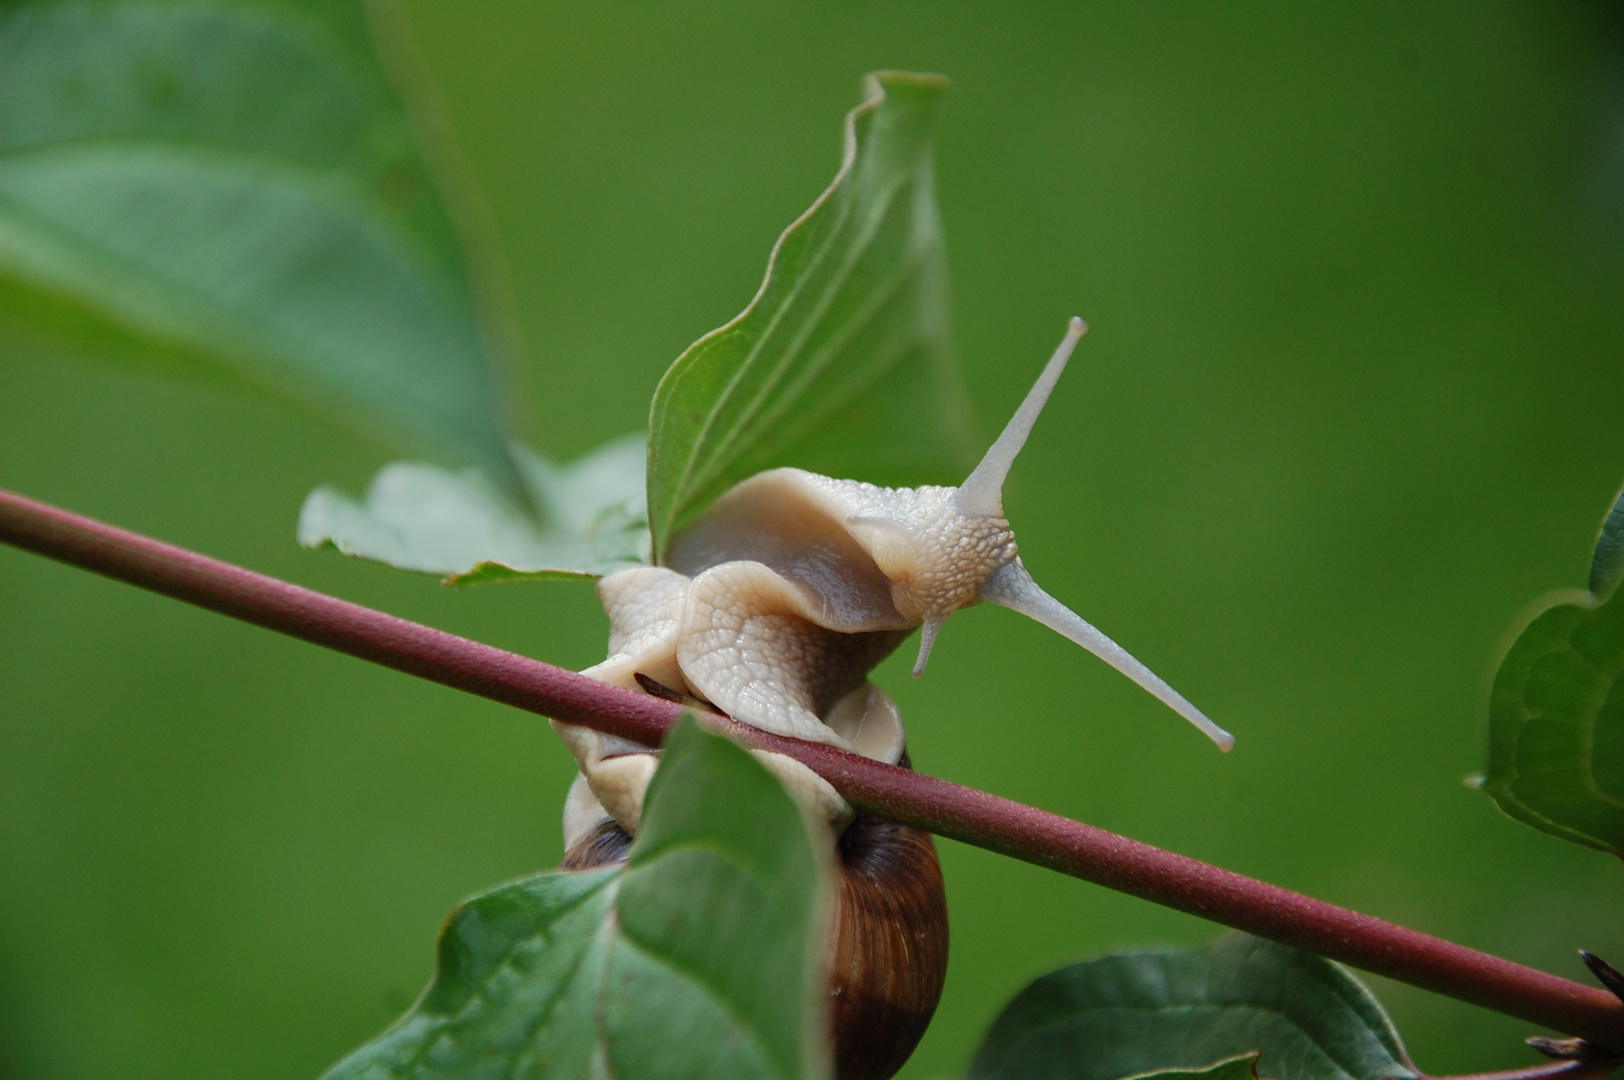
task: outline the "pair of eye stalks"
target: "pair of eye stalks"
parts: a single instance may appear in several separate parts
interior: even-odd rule
[[[632,689],[656,685],[673,694],[703,700],[740,720],[781,735],[829,743],[895,763],[904,751],[905,731],[894,703],[867,679],[871,669],[917,629],[922,633],[913,675],[923,674],[939,631],[952,613],[986,601],[1023,613],[1094,653],[1177,712],[1227,752],[1235,740],[1145,665],[1037,585],[1024,566],[1002,504],[1003,483],[1087,326],[1076,317],[1042,373],[996,441],[962,485],[889,488],[784,467],[759,473],[737,484],[673,538],[663,565],[629,569],[601,580],[597,590],[611,621],[610,656],[585,674]],[[568,738],[599,801],[586,810],[611,815],[633,832],[652,759],[612,763],[610,759],[647,748],[619,747],[584,729],[568,728]],[[836,821],[849,812],[826,784],[803,769],[799,786]]]
[[[877,500],[877,506],[846,518],[848,526],[890,533],[890,544],[899,550],[912,549],[912,577],[949,582],[924,599],[920,644],[912,675],[922,676],[938,633],[952,611],[982,601],[1003,606],[1036,620],[1103,659],[1203,732],[1223,751],[1231,750],[1235,738],[1119,645],[1037,585],[1016,554],[1013,535],[1002,511],[1003,483],[1088,325],[1074,316],[1058,348],[1006,427],[968,478],[958,488],[913,490],[943,493],[935,499],[935,520],[919,512],[919,498]]]
[[[1226,751],[1234,740],[1138,660],[1037,586],[1022,564],[1002,504],[1002,484],[1087,325],[1073,318],[1064,339],[1002,434],[961,487],[886,488],[785,467],[760,473],[737,484],[673,538],[663,565],[628,569],[600,580],[598,591],[611,623],[608,659],[583,674],[633,690],[712,705],[739,720],[782,735],[829,743],[890,764],[910,768],[901,713],[886,693],[867,679],[871,669],[917,629],[922,632],[914,676],[924,673],[936,636],[952,612],[984,601],[1026,614],[1096,654],[1193,723]],[[948,936],[945,885],[929,833],[853,811],[829,783],[793,759],[756,750],[756,757],[812,817],[830,824],[837,888],[825,946],[830,1041],[837,1080],[887,1080],[903,1065],[931,1019],[945,982]],[[581,768],[563,815],[567,870],[624,860],[636,834],[645,793],[656,766],[655,751],[589,729],[554,723]]]

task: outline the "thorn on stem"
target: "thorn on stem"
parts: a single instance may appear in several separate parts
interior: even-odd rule
[[[1624,1001],[1624,974],[1604,960],[1585,950],[1580,950],[1580,956],[1587,967],[1603,986],[1617,997]]]
[[[1559,1060],[1586,1062],[1616,1062],[1619,1056],[1608,1048],[1581,1038],[1554,1038],[1535,1036],[1525,1040],[1530,1047],[1548,1057]]]

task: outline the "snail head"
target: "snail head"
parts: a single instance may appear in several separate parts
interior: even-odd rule
[[[892,595],[898,612],[921,624],[920,648],[912,675],[923,674],[939,630],[953,611],[984,601],[1007,607],[1040,622],[1100,657],[1191,722],[1226,752],[1235,739],[1120,646],[1040,588],[1022,565],[1012,530],[1003,513],[1001,488],[1087,325],[1081,318],[1072,318],[1063,339],[1019,408],[971,475],[957,488],[925,487],[912,490],[912,498],[891,501],[846,518],[847,525],[866,534],[866,545],[875,561],[893,582]]]

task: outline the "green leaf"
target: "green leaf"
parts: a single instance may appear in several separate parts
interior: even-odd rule
[[[932,136],[947,81],[939,76],[884,71],[867,77],[865,101],[846,118],[844,160],[832,184],[778,240],[759,293],[739,317],[695,342],[672,366],[656,390],[650,418],[649,503],[657,558],[671,533],[735,482],[765,468],[791,464],[833,475],[891,484],[958,483],[976,460],[969,411],[951,353],[945,256],[933,189]]]
[[[1214,1061],[1259,1052],[1258,1074],[1273,1080],[1417,1080],[1398,1035],[1374,997],[1341,966],[1295,949],[1234,932],[1202,950],[1118,954],[1065,967],[1036,980],[1016,997],[995,1022],[968,1075],[976,1080],[1105,1080],[1172,1070],[1206,1070]]]
[[[1130,1080],[1258,1080],[1256,1066],[1259,1056],[1255,1051],[1223,1060],[1205,1068],[1184,1068],[1164,1069],[1139,1074]]]
[[[578,1077],[811,1080],[827,1075],[823,1033],[820,920],[821,870],[800,812],[778,784],[748,753],[685,718],[671,734],[648,795],[642,830],[625,869],[540,874],[474,898],[453,912],[442,933],[436,975],[418,1004],[390,1029],[331,1069],[326,1080]]]
[[[534,511],[521,506],[476,469],[453,472],[423,463],[393,463],[377,473],[360,503],[329,487],[319,487],[306,498],[298,521],[298,541],[307,547],[333,546],[340,551],[400,568],[439,575],[449,584],[464,585],[503,580],[597,577],[648,561],[648,536],[644,498],[645,439],[638,432],[614,441],[569,465],[556,466],[525,446],[514,444],[512,454]]]
[[[1508,648],[1496,672],[1490,695],[1490,750],[1488,770],[1481,786],[1505,813],[1540,830],[1586,846],[1624,856],[1624,688],[1618,679],[1624,668],[1624,597],[1616,588],[1624,565],[1624,497],[1622,493],[1606,517],[1593,554],[1589,591],[1570,590],[1547,596]]]
[[[449,170],[426,163],[414,141],[425,125],[414,125],[373,50],[367,15],[371,9],[397,76],[411,68],[390,4],[283,2],[254,3],[65,2],[6,6],[0,18],[0,334],[16,348],[44,342],[142,364],[207,365],[403,444],[485,467],[505,484],[513,480],[496,414],[494,380],[477,321],[468,258],[437,184]]]

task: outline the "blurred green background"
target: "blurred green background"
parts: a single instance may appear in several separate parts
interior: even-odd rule
[[[1073,312],[1094,326],[1016,471],[1006,502],[1032,572],[1240,737],[1228,758],[1120,676],[1044,629],[996,608],[958,615],[917,684],[901,651],[878,675],[905,708],[918,767],[1575,978],[1579,945],[1624,960],[1624,882],[1614,861],[1515,825],[1460,781],[1483,765],[1485,677],[1511,621],[1542,590],[1582,585],[1595,529],[1624,472],[1620,332],[1624,306],[1624,25],[1616,5],[1541,2],[1301,5],[950,3],[418,3],[414,27],[500,233],[527,355],[523,381],[535,442],[564,457],[643,424],[656,378],[685,345],[748,302],[775,236],[825,186],[837,163],[839,118],[873,67],[942,70],[957,81],[939,142],[939,189],[954,268],[959,353],[988,435],[1006,418]],[[461,896],[555,863],[570,760],[539,719],[342,658],[14,551],[0,548],[0,1075],[7,1077],[311,1077],[402,1011],[429,975],[438,921]],[[323,480],[358,490],[389,454],[297,413],[208,385],[30,354],[0,356],[0,485],[402,615],[575,668],[602,658],[606,624],[585,584],[442,590],[429,580],[294,547],[301,497]],[[954,935],[947,996],[906,1077],[955,1075],[995,1012],[1027,979],[1058,964],[1121,947],[1208,942],[1219,928],[1012,861],[943,842]],[[1420,1067],[1433,1074],[1528,1065],[1527,1024],[1376,980]]]

